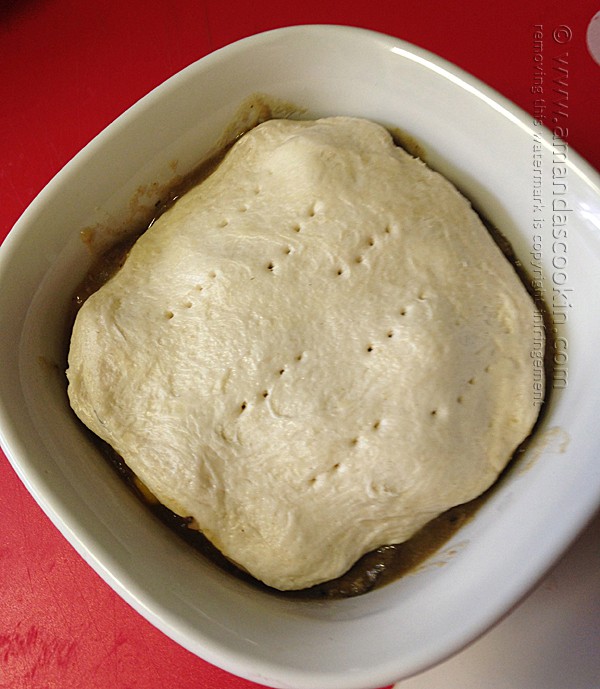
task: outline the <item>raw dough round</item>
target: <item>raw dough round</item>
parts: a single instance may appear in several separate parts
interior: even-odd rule
[[[383,544],[402,542],[440,512],[476,497],[494,482],[520,442],[529,434],[539,411],[534,400],[534,305],[517,275],[464,197],[447,180],[394,145],[387,130],[369,121],[338,116],[310,122],[275,120],[261,124],[241,138],[210,177],[182,197],[138,240],[121,270],[83,305],[75,323],[69,357],[69,394],[73,410],[92,431],[109,443],[165,506],[194,522],[226,556],[266,584],[281,589],[301,589],[344,573],[362,554]]]

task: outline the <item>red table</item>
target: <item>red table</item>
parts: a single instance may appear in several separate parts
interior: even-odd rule
[[[168,77],[209,52],[244,36],[285,25],[307,23],[332,23],[357,25],[391,34],[428,49],[463,67],[533,114],[539,94],[531,93],[536,80],[535,30],[543,34],[545,99],[549,104],[561,97],[568,122],[567,143],[600,169],[600,14],[590,30],[591,48],[586,44],[586,31],[600,7],[600,0],[536,2],[529,0],[507,0],[502,3],[447,0],[383,0],[352,4],[327,0],[287,3],[280,0],[239,0],[229,3],[207,0],[3,0],[0,9],[0,239],[4,238],[21,213],[52,176],[84,145],[130,105]],[[247,689],[258,686],[228,674],[195,657],[165,637],[125,604],[74,552],[25,491],[4,456],[0,452],[0,689],[159,689],[200,689],[204,687]],[[493,663],[485,685],[495,687]],[[592,684],[578,689],[598,689]]]

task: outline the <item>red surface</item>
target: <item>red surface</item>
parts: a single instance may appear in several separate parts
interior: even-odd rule
[[[508,0],[502,3],[384,0],[366,3],[314,0],[292,3],[275,0],[223,2],[205,0],[0,0],[0,239],[4,238],[18,217],[44,185],[85,144],[131,104],[174,73],[209,52],[244,36],[285,25],[304,23],[340,23],[361,26],[394,35],[427,48],[473,73],[528,111],[533,113],[533,25],[542,25],[544,34],[545,94],[549,107],[556,98],[556,59],[568,53],[566,110],[569,145],[600,169],[600,69],[586,49],[585,29],[600,7],[600,0],[580,0],[576,3]],[[134,612],[80,559],[32,500],[0,452],[0,689],[151,689],[167,687],[174,689],[248,689],[259,686],[234,677],[185,652]],[[571,39],[561,44],[553,39],[553,30],[564,25],[571,30]]]

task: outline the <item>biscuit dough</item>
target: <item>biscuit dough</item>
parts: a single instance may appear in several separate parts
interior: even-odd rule
[[[494,482],[520,442],[530,433],[538,412],[533,396],[534,305],[515,272],[468,203],[448,181],[394,145],[387,130],[366,120],[338,117],[312,121],[273,120],[260,125],[241,138],[210,177],[182,197],[138,240],[121,270],[82,305],[73,330],[67,375],[71,405],[84,424],[111,445],[162,503],[181,516],[193,516],[195,525],[230,559],[268,585],[284,590],[304,588],[343,574],[362,554],[384,544],[402,542],[440,512],[476,497]]]

